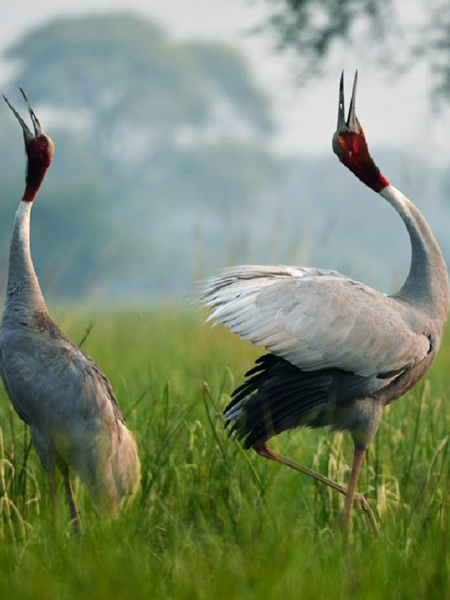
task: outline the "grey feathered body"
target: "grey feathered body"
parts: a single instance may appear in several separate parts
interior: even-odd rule
[[[88,488],[95,502],[100,506],[112,512],[119,510],[127,499],[136,493],[139,483],[140,466],[135,440],[126,427],[110,384],[96,364],[69,340],[49,316],[32,263],[29,248],[29,222],[31,206],[23,201],[17,210],[11,244],[8,286],[0,342],[0,368],[6,390],[19,416],[30,425],[32,438],[45,470],[66,466],[72,467]]]
[[[200,297],[204,305],[212,309],[210,318],[222,322],[234,332],[269,350],[270,354],[261,357],[243,385],[238,388],[225,412],[227,423],[248,448],[285,430],[302,425],[312,427],[329,426],[333,429],[350,431],[357,447],[366,448],[378,429],[383,407],[401,396],[417,383],[430,367],[438,351],[446,321],[449,304],[449,287],[446,267],[436,241],[421,214],[402,193],[390,186],[381,193],[396,209],[404,220],[412,241],[412,259],[410,272],[404,286],[397,294],[390,296],[335,272],[311,268],[249,265],[227,269],[200,285]]]

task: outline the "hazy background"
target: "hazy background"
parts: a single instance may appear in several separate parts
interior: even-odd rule
[[[56,143],[56,157],[33,210],[32,251],[45,295],[56,301],[128,302],[189,294],[195,281],[224,265],[245,262],[277,262],[330,267],[392,292],[400,284],[408,269],[409,244],[405,228],[395,213],[342,167],[332,153],[330,142],[335,128],[340,68],[346,68],[348,95],[356,66],[360,74],[358,113],[374,156],[385,175],[420,206],[433,227],[446,254],[450,258],[449,226],[450,148],[446,89],[436,91],[436,67],[416,50],[434,43],[420,38],[414,52],[405,55],[409,31],[416,32],[434,3],[409,3],[381,17],[392,26],[378,53],[378,33],[366,40],[362,23],[352,27],[353,44],[336,43],[325,51],[319,73],[310,76],[316,65],[304,67],[305,54],[289,46],[280,54],[278,31],[267,24],[276,3],[265,0],[198,0],[109,2],[80,0],[75,11],[59,0],[48,0],[32,6],[19,0],[4,7],[0,24],[0,82],[15,107],[24,112],[17,86],[25,88],[44,127]],[[20,130],[6,104],[0,111],[0,277],[5,282],[9,239],[14,211],[23,189],[24,155]]]

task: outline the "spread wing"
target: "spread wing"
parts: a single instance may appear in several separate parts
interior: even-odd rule
[[[422,360],[430,350],[430,340],[421,330],[410,307],[395,299],[333,271],[285,266],[269,267],[248,265],[226,269],[217,276],[207,280],[200,285],[199,294],[201,302],[212,310],[210,318],[221,322],[243,338],[263,347],[305,371],[336,368],[366,377],[375,376],[389,378]]]

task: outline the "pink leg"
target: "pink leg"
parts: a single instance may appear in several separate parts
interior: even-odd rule
[[[50,496],[51,514],[51,526],[56,530],[58,509],[56,480],[55,468],[52,468],[46,471],[49,487]]]
[[[267,441],[256,443],[252,448],[263,457],[285,465],[295,470],[307,475],[346,496],[341,521],[344,528],[348,527],[351,509],[355,499],[358,502],[362,509],[366,512],[373,527],[377,531],[377,524],[370,506],[362,494],[356,493],[356,486],[361,466],[365,452],[355,449],[355,457],[354,461],[348,489],[344,486],[312,470],[289,459],[271,450],[267,445]],[[357,461],[357,451],[358,453],[358,462]]]
[[[355,447],[354,454],[354,458],[349,483],[348,489],[344,503],[344,507],[341,516],[341,524],[344,531],[347,532],[349,528],[350,519],[353,502],[355,497],[356,487],[362,465],[365,455],[365,449]]]
[[[65,489],[66,496],[69,508],[71,519],[72,526],[75,532],[78,532],[80,529],[80,523],[79,514],[76,505],[71,484],[68,468],[66,464],[61,470]]]
[[[347,495],[347,489],[343,486],[324,476],[279,454],[270,449],[267,445],[267,442],[263,442],[253,446],[253,448],[259,455],[263,457],[285,465],[311,477],[327,485],[342,494]]]
[[[50,494],[50,499],[53,515],[56,515],[57,505],[57,496],[56,483],[55,470],[56,469],[52,468],[46,471],[49,486]]]

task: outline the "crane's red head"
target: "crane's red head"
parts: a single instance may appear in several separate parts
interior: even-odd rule
[[[355,174],[362,182],[375,191],[379,192],[390,184],[384,176],[383,176],[370,155],[364,133],[356,116],[355,109],[355,103],[357,83],[357,73],[356,71],[354,82],[353,89],[347,121],[345,119],[344,96],[344,85],[343,72],[341,76],[337,129],[333,137],[332,144],[333,150],[341,162]]]
[[[4,95],[4,99],[18,120],[22,128],[27,156],[26,185],[23,197],[23,201],[29,202],[33,201],[41,185],[48,167],[49,167],[54,154],[54,144],[50,137],[46,135],[36,116],[24,91],[20,87],[20,90],[24,98],[34,129],[34,135],[30,130],[18,113]]]

